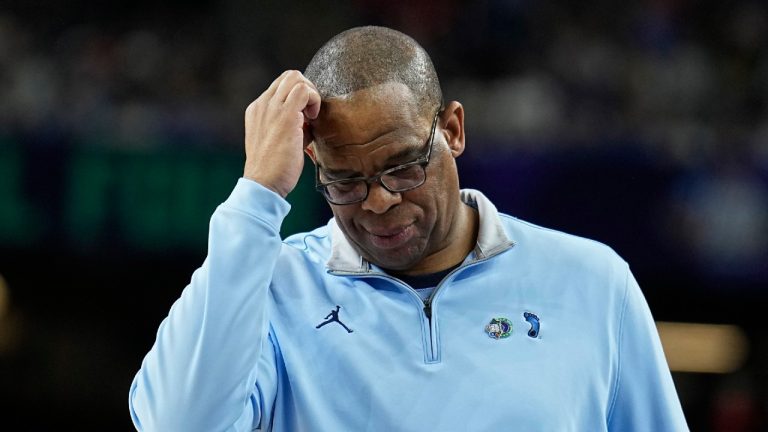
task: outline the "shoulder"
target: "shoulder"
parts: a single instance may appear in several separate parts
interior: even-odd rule
[[[606,271],[619,279],[625,279],[628,269],[628,265],[612,248],[598,241],[544,227],[505,214],[499,213],[501,220],[507,234],[514,242],[519,256],[527,257],[532,264],[537,264],[556,272],[568,272],[574,276],[585,273],[606,275]]]

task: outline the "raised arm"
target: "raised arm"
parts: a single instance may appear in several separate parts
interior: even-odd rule
[[[269,285],[282,245],[278,230],[290,207],[283,198],[296,186],[303,164],[303,149],[311,138],[306,131],[306,120],[317,117],[321,98],[312,84],[297,71],[288,71],[279,76],[266,91],[247,108],[245,118],[246,140],[246,160],[244,174],[227,200],[217,208],[211,219],[207,257],[160,326],[155,344],[145,358],[131,386],[129,400],[131,415],[137,429],[145,431],[175,431],[250,430],[263,419],[262,412],[268,413],[275,394],[274,379],[268,370],[273,353],[268,336],[269,321],[267,304]]]

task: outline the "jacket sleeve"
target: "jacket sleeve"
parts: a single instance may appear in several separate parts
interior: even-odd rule
[[[635,279],[627,268],[627,283],[619,324],[618,357],[618,370],[614,390],[613,401],[608,418],[608,430],[613,431],[639,431],[670,432],[689,431],[661,345],[656,327],[647,303]]]
[[[279,234],[279,228],[290,207],[286,201],[273,192],[250,180],[240,179],[229,198],[218,207],[211,218],[207,257],[159,327],[155,343],[145,358],[130,388],[129,403],[132,419],[137,430],[171,432],[252,430],[252,425],[264,420],[263,411],[268,417],[275,395],[274,378],[265,373],[265,366],[274,365],[274,354],[268,335],[267,298],[272,275],[282,244]]]

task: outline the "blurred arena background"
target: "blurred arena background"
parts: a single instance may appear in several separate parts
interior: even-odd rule
[[[284,69],[303,69],[321,43],[345,28],[365,24],[387,25],[412,35],[432,54],[447,98],[462,101],[467,111],[467,152],[459,160],[463,186],[482,189],[501,210],[533,222],[602,241],[613,247],[630,263],[656,317],[690,427],[697,431],[768,431],[768,3],[761,1],[646,0],[641,2],[510,0],[506,1],[412,0],[309,1],[181,0],[164,1],[3,0],[0,9],[0,430],[131,430],[126,398],[130,381],[154,339],[155,329],[205,255],[208,216],[242,174],[243,109]],[[307,175],[289,198],[295,208],[283,228],[285,235],[326,222],[331,212],[312,188],[313,177]]]

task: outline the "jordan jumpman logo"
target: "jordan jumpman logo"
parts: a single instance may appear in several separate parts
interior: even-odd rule
[[[342,326],[348,333],[352,333],[354,330],[349,329],[346,325],[339,320],[339,311],[341,307],[338,305],[336,305],[336,309],[331,311],[325,318],[325,321],[317,325],[316,328],[318,329],[332,322],[336,322]]]

